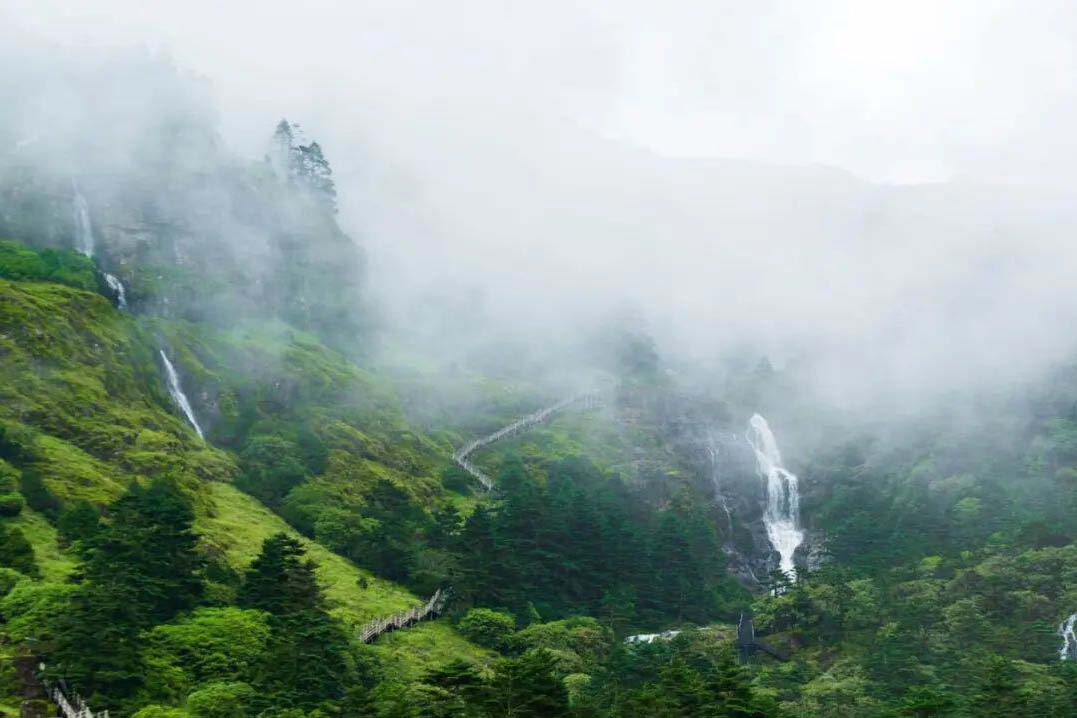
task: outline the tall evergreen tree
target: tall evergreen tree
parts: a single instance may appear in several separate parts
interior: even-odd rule
[[[129,590],[140,607],[146,611],[146,619],[150,625],[168,621],[179,612],[191,608],[202,595],[204,560],[198,550],[198,537],[193,528],[194,515],[191,501],[171,478],[157,478],[146,489],[134,483],[110,508],[110,522],[81,543],[82,575],[88,583],[101,587]]]
[[[348,636],[326,610],[323,596],[316,580],[314,562],[305,558],[305,551],[300,541],[279,532],[265,540],[261,552],[246,573],[239,597],[241,605],[270,612],[271,635],[265,659],[259,673],[260,701],[265,706],[310,708],[324,701],[342,698],[354,675],[354,666],[349,651]]]
[[[283,533],[278,533],[264,540],[261,552],[246,572],[238,599],[241,605],[266,611],[273,614],[280,615],[321,608],[322,600],[314,572],[315,562],[304,558],[305,550],[300,541]]]
[[[197,549],[197,536],[192,528],[194,516],[190,501],[173,479],[157,478],[146,489],[135,483],[109,508],[110,520],[77,544],[81,558],[80,572],[83,582],[73,598],[70,612],[62,619],[57,644],[51,656],[58,672],[86,696],[101,695],[96,705],[113,708],[136,691],[142,678],[139,636],[146,629],[173,618],[178,612],[191,608],[201,596],[204,562]]]
[[[332,178],[332,171],[328,161],[325,157],[320,145],[316,142],[312,142],[308,145],[297,147],[297,175],[300,179],[312,193],[328,206],[335,210],[336,196],[335,184]]]
[[[569,714],[568,696],[564,684],[554,673],[554,658],[545,650],[540,649],[527,652],[516,658],[503,659],[498,665],[495,676],[486,687],[483,702],[487,714],[492,718],[558,718]]]

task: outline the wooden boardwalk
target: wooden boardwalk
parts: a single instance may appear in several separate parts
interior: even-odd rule
[[[77,693],[71,692],[63,680],[53,683],[43,678],[41,680],[48,698],[57,705],[58,715],[62,718],[109,718],[109,711],[105,710],[100,712],[94,713],[83,699]],[[45,671],[45,666],[42,662],[39,666],[39,675],[43,675]]]
[[[439,588],[428,600],[425,604],[406,611],[397,613],[385,618],[374,619],[363,626],[359,632],[360,640],[364,643],[371,643],[384,633],[409,627],[424,620],[438,616],[443,612],[449,597],[448,591]]]
[[[471,462],[470,457],[476,452],[494,443],[517,435],[549,420],[556,414],[578,404],[585,409],[595,408],[601,404],[599,396],[593,393],[582,393],[525,416],[490,434],[472,441],[455,451],[452,457],[454,462],[483,485],[488,491],[494,487],[494,481]]]

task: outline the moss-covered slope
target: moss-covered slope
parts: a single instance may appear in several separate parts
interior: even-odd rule
[[[206,555],[224,570],[241,573],[260,549],[263,539],[279,531],[296,533],[279,514],[231,484],[242,471],[241,447],[253,435],[274,432],[288,436],[310,430],[326,448],[323,471],[310,479],[326,493],[361,498],[364,486],[381,477],[435,503],[443,500],[437,475],[445,459],[440,448],[408,427],[389,388],[311,338],[279,325],[224,332],[195,324],[144,319],[119,311],[101,294],[53,282],[0,280],[0,471],[12,493],[19,488],[27,506],[1,520],[6,530],[17,527],[32,547],[37,581],[58,583],[68,579],[76,563],[58,535],[55,520],[63,508],[83,499],[103,509],[132,483],[164,474],[175,476],[194,496],[198,515],[196,524]],[[334,615],[353,628],[370,619],[416,605],[420,598],[399,586],[379,578],[316,543],[305,540]],[[449,657],[482,657],[483,652],[457,636],[446,623],[422,625],[373,649],[389,671],[409,675]],[[170,352],[220,449],[201,441],[174,407],[163,380],[157,353],[162,346]]]

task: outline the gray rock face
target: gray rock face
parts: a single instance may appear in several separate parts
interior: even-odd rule
[[[814,530],[808,532],[801,554],[803,558],[804,565],[811,571],[816,570],[826,563],[828,556],[826,552],[825,537],[824,533],[820,530]]]
[[[771,545],[763,519],[767,502],[765,481],[759,475],[754,454],[745,436],[735,429],[735,422],[718,428],[709,428],[695,433],[691,450],[697,457],[693,463],[700,475],[709,477],[717,512],[716,523],[723,532],[723,550],[728,558],[728,568],[745,586],[755,589],[766,583],[770,574],[779,568],[780,556]],[[818,530],[807,530],[804,541],[793,556],[796,566],[814,570],[825,561],[824,534]],[[802,487],[802,494],[812,488],[806,482]]]
[[[70,184],[55,178],[39,175],[28,168],[17,167],[8,169],[0,175],[0,237],[51,249],[74,249],[75,223],[71,207],[73,194]]]
[[[40,699],[34,699],[30,700],[24,700],[20,705],[19,718],[47,718],[51,715],[52,711],[51,705],[48,701]]]

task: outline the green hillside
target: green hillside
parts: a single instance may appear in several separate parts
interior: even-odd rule
[[[116,309],[104,295],[68,284],[92,285],[93,265],[75,254],[65,258],[83,273],[83,280],[62,284],[32,276],[0,280],[0,476],[5,482],[3,530],[7,538],[0,563],[23,568],[9,580],[24,583],[3,606],[9,641],[19,641],[37,609],[14,595],[42,596],[77,582],[78,542],[61,535],[71,509],[88,503],[108,521],[109,508],[133,482],[145,485],[160,475],[172,478],[194,505],[199,551],[211,564],[206,604],[223,606],[234,600],[238,580],[271,536],[281,532],[302,538],[329,611],[352,636],[363,622],[420,604],[422,598],[300,535],[274,511],[232,483],[252,470],[242,448],[253,435],[279,437],[286,448],[290,438],[317,444],[322,473],[301,472],[320,491],[358,503],[372,483],[385,479],[433,506],[443,500],[437,473],[443,461],[437,447],[407,427],[390,389],[314,339],[280,324],[224,331],[188,322],[140,319]],[[377,658],[381,673],[413,676],[452,658],[483,662],[487,652],[456,635],[447,623],[439,620],[362,650]],[[199,440],[172,403],[163,380],[157,350],[166,346],[193,393],[212,388],[217,410],[208,419],[210,439],[223,449]],[[35,254],[7,243],[4,267]],[[7,680],[8,700],[15,711],[17,686]]]

